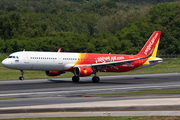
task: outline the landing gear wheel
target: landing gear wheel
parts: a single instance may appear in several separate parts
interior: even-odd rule
[[[79,76],[73,76],[72,79],[73,82],[79,82]]]
[[[24,80],[24,77],[19,77],[19,80]]]
[[[23,70],[21,70],[21,77],[19,77],[19,80],[24,80],[24,79],[23,75],[25,71]]]
[[[100,80],[101,79],[97,76],[94,76],[92,79],[92,80],[94,83],[98,83]]]

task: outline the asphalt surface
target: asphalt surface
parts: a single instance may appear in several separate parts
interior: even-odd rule
[[[156,74],[134,75],[108,76],[104,76],[100,77],[101,81],[98,83],[92,83],[91,77],[87,77],[81,78],[80,82],[76,83],[72,83],[71,78],[61,78],[43,79],[27,80],[21,81],[17,80],[11,81],[0,81],[0,119],[2,116],[1,114],[17,113],[48,112],[70,112],[77,111],[75,112],[82,111],[135,111],[142,110],[140,111],[157,110],[180,110],[180,103],[174,104],[169,104],[163,103],[159,108],[158,105],[141,106],[141,104],[137,105],[133,107],[132,106],[106,107],[108,106],[97,108],[93,108],[91,105],[91,109],[85,106],[81,108],[54,108],[49,109],[47,108],[40,109],[34,108],[25,110],[25,108],[31,108],[31,106],[36,106],[57,105],[61,104],[62,105],[87,103],[90,102],[106,102],[117,101],[135,100],[162,99],[169,99],[176,102],[175,98],[180,98],[180,95],[142,95],[136,95],[130,96],[126,95],[114,96],[98,96],[93,94],[102,93],[126,92],[144,90],[165,89],[169,89],[180,88],[180,73],[168,73],[164,74]],[[7,109],[11,107],[13,109]]]
[[[17,80],[11,81],[1,81],[0,84],[0,98],[9,97],[37,97],[55,97],[59,96],[64,97],[75,97],[80,95],[89,94],[99,93],[116,92],[125,92],[143,90],[161,89],[176,88],[180,88],[180,73],[167,73],[165,74],[154,74],[136,75],[132,75],[110,76],[102,76],[100,77],[101,81],[98,83],[94,83],[91,81],[91,77],[82,77],[80,81],[81,82],[75,83],[72,82],[71,78],[61,78],[43,79],[27,80],[21,81]]]

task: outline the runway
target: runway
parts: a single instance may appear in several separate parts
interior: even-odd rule
[[[92,111],[121,111],[126,110],[124,111],[153,110],[157,110],[157,104],[152,103],[151,107],[144,102],[144,106],[140,104],[135,105],[132,109],[132,106],[123,106],[123,104],[119,104],[119,106],[115,107],[117,105],[109,104],[113,106],[107,106],[106,102],[111,102],[111,103],[127,101],[133,101],[132,104],[136,100],[140,101],[153,100],[159,100],[163,101],[164,99],[168,100],[164,103],[160,104],[159,110],[180,110],[180,105],[179,101],[180,95],[167,95],[157,96],[153,95],[145,96],[104,96],[82,97],[91,95],[89,96],[99,93],[125,92],[134,91],[159,89],[180,88],[180,73],[168,73],[164,74],[156,74],[134,75],[108,76],[100,76],[101,81],[98,83],[92,83],[91,77],[85,77],[80,79],[82,80],[78,83],[73,83],[70,78],[63,78],[41,79],[32,80],[16,81],[18,80],[12,81],[0,81],[0,114],[15,113],[23,113],[27,112],[32,113],[33,111],[40,112],[52,112],[85,111],[89,110]],[[166,103],[169,100],[175,104],[168,104]],[[76,107],[66,107],[70,105],[73,106],[78,106]],[[98,105],[102,104],[102,106],[96,106],[96,102]],[[88,103],[93,106],[86,106]],[[57,107],[59,104],[59,108],[55,109],[54,107]],[[47,108],[39,109],[43,106]],[[84,102],[84,108],[83,104]]]
[[[49,97],[62,96],[60,97],[68,96],[72,97],[82,95],[98,93],[119,92],[125,92],[143,90],[161,89],[176,88],[180,88],[180,73],[166,73],[164,74],[153,74],[135,75],[131,75],[109,76],[100,76],[101,81],[98,83],[92,83],[91,78],[92,77],[82,77],[80,81],[81,82],[75,83],[72,82],[71,78],[61,78],[43,79],[27,80],[21,81],[17,80],[9,81],[1,81],[0,84],[0,97],[24,97],[22,96],[29,97]]]

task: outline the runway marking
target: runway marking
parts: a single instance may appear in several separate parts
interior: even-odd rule
[[[45,94],[60,93],[58,94],[63,93],[70,93],[79,92],[94,91],[100,91],[111,90],[115,91],[114,90],[126,89],[130,89],[145,88],[161,88],[176,87],[180,87],[180,85],[169,85],[165,86],[149,86],[135,87],[127,87],[121,88],[123,87],[119,88],[114,88],[100,89],[95,89],[81,90],[66,91],[61,91],[47,92],[39,92],[33,93],[35,92],[31,93],[23,93],[9,94],[0,94],[0,96],[10,96],[25,95],[34,95],[41,94]]]

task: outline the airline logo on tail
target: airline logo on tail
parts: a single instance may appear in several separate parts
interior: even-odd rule
[[[137,55],[144,56],[152,56],[153,54],[153,57],[157,57],[156,56],[157,51],[160,38],[161,32],[162,31],[154,31],[154,32],[149,39],[142,49]]]
[[[149,51],[150,49],[151,51],[151,48],[155,41],[158,35],[158,33],[156,33],[156,34],[150,42],[145,51],[144,53],[146,56]]]

